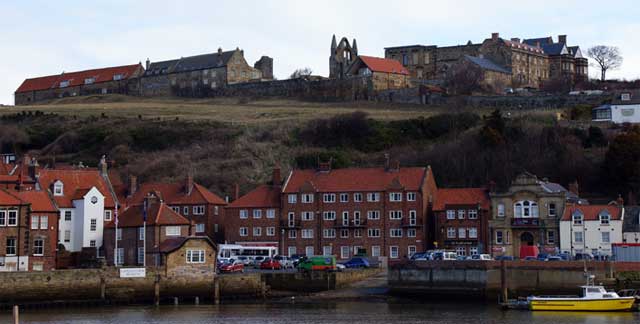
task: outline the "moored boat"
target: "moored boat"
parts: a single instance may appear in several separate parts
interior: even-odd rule
[[[627,311],[631,310],[635,302],[635,297],[631,296],[620,297],[616,292],[609,292],[602,286],[597,286],[592,283],[594,277],[590,277],[591,280],[585,286],[581,286],[581,296],[533,296],[527,298],[530,310],[537,311]]]

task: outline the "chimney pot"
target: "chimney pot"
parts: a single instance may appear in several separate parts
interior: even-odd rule
[[[616,201],[616,202],[618,205],[619,206],[624,206],[624,200],[621,195],[619,195]]]
[[[563,43],[566,44],[567,42],[567,35],[559,35],[558,37],[558,41],[559,43]]]
[[[281,170],[279,166],[277,166],[273,169],[272,178],[272,185],[275,186],[280,186],[281,182]]]
[[[518,38],[511,38],[511,41],[514,42],[520,43],[520,39]]]
[[[194,186],[194,183],[193,176],[190,172],[187,176],[185,187],[185,191],[186,195],[190,195]]]
[[[129,195],[130,197],[134,195],[136,193],[137,189],[137,176],[133,175],[130,175],[129,184]]]
[[[579,185],[577,180],[575,180],[575,181],[569,184],[569,191],[574,194],[578,196],[579,196]]]
[[[494,40],[498,40],[499,36],[499,33],[495,32],[497,33],[492,33],[491,35],[491,39]]]
[[[233,199],[234,201],[238,199],[239,199],[240,191],[239,185],[240,184],[236,183],[234,185],[234,194]]]

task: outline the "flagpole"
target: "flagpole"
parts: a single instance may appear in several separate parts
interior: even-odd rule
[[[118,229],[118,205],[116,202],[115,209],[115,234],[114,232],[115,238],[114,258],[114,266],[117,267],[118,265],[117,259],[118,247],[118,235],[117,237]]]
[[[143,222],[143,233],[144,231],[143,238],[143,266],[146,270],[146,222],[147,214],[148,200],[144,199]]]

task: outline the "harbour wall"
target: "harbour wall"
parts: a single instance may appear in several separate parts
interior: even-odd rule
[[[486,299],[495,300],[506,292],[509,298],[534,294],[577,294],[579,285],[585,285],[585,263],[579,262],[506,261],[502,263],[497,261],[423,261],[396,265],[389,269],[388,276],[390,293],[396,295],[413,295],[427,297],[439,297]],[[620,280],[619,273],[640,272],[640,263],[592,262],[586,262],[587,274],[595,275],[596,283],[601,283],[609,287],[620,289],[621,285],[629,283]]]
[[[336,272],[315,271],[309,272],[285,273],[263,273],[263,278],[266,284],[271,290],[275,290],[299,292],[315,292],[339,289],[356,282],[367,278],[379,273],[383,269],[375,268],[363,269],[350,271]]]

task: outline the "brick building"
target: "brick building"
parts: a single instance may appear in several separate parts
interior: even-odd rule
[[[17,197],[4,190],[0,190],[0,271],[28,271],[30,265],[29,260],[31,253],[29,245],[29,205]]]
[[[371,78],[371,86],[373,91],[407,88],[410,84],[407,69],[397,62],[397,61],[389,59],[366,56],[360,55],[350,65],[347,71],[348,76],[357,76]]]
[[[116,232],[116,218],[105,225],[104,237],[105,255],[108,264],[113,265],[115,261],[114,252],[117,256],[117,263],[124,266],[141,265],[146,258],[146,266],[162,266],[161,246],[165,240],[189,236],[193,233],[188,219],[177,213],[162,200],[159,192],[149,192],[145,197],[147,206],[145,211],[145,204],[130,206],[121,211],[117,218],[118,223]],[[146,212],[146,231],[143,231],[145,214]],[[143,249],[146,239],[146,253]],[[115,250],[115,241],[119,247]]]
[[[73,72],[64,72],[60,74],[34,78],[26,79],[15,92],[15,105],[25,105],[40,101],[58,98],[88,95],[95,94],[106,94],[110,93],[129,94],[129,81],[143,74],[144,70],[141,64],[130,65],[104,68]]]
[[[211,90],[231,84],[252,81],[269,80],[273,79],[273,59],[263,56],[253,67],[248,64],[244,57],[244,51],[237,48],[231,51],[223,51],[220,47],[216,53],[207,54],[185,57],[166,61],[154,62],[146,61],[146,70],[139,80],[140,94],[144,96],[166,96],[177,95],[204,96]]]
[[[226,203],[224,200],[201,185],[195,182],[192,175],[188,175],[183,182],[166,183],[162,182],[154,182],[138,184],[137,177],[131,175],[128,187],[122,187],[118,194],[124,206],[141,206],[149,193],[156,193],[160,199],[173,210],[195,224],[195,233],[200,234],[207,235],[216,242],[222,241],[224,232],[222,220],[224,216],[224,207]]]
[[[446,189],[438,188],[433,210],[437,247],[456,251],[459,256],[465,256],[477,254],[488,253],[489,242],[488,221],[490,215],[490,202],[488,189],[482,188],[466,188]]]
[[[281,187],[282,180],[279,168],[275,168],[273,172],[271,184],[266,184],[262,185],[233,201],[225,209],[225,241],[231,243],[240,244],[244,244],[248,243],[274,246],[278,246],[281,241]]]
[[[583,82],[588,80],[588,59],[583,56],[579,46],[568,46],[566,35],[558,35],[558,42],[554,42],[551,36],[547,37],[530,39],[524,40],[524,43],[534,46],[541,47],[549,58],[549,78],[553,79],[558,78],[566,81],[572,84]]]
[[[317,170],[293,170],[284,183],[281,198],[282,214],[281,218],[284,230],[283,245],[280,250],[285,254],[328,255],[337,255],[339,259],[346,259],[358,253],[364,253],[369,256],[387,256],[393,261],[408,257],[415,252],[424,250],[427,246],[428,238],[427,215],[437,189],[430,167],[413,167],[401,168],[397,162],[384,168],[352,168],[331,170],[330,163],[322,163]]]

